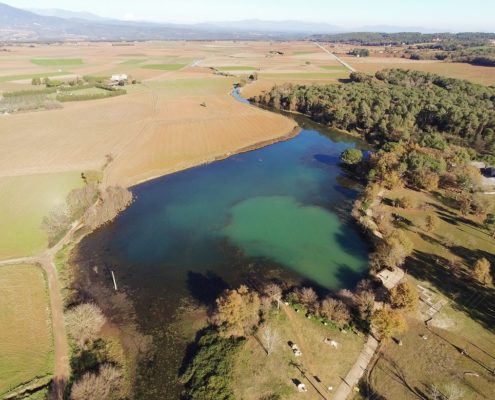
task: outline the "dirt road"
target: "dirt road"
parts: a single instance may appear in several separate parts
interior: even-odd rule
[[[54,263],[54,258],[57,252],[66,244],[70,241],[74,232],[81,226],[75,223],[67,234],[54,246],[37,256],[12,259],[10,260],[0,261],[0,266],[28,263],[31,264],[39,264],[41,268],[45,271],[47,281],[51,312],[53,338],[54,342],[54,371],[49,400],[63,400],[63,395],[68,381],[70,377],[69,347],[66,335],[63,302],[56,267]]]
[[[319,43],[315,42],[316,46],[317,46],[321,49],[327,53],[332,56],[332,58],[336,60],[352,72],[356,72],[356,69],[340,58],[321,45]]]

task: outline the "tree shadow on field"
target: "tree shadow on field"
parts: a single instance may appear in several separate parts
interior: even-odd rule
[[[489,287],[483,286],[475,281],[464,268],[452,268],[450,261],[442,257],[430,254],[416,250],[411,257],[408,258],[406,266],[408,273],[420,280],[425,280],[431,282],[435,287],[452,301],[453,307],[468,314],[472,318],[480,323],[487,329],[492,329],[495,324],[495,290]],[[464,256],[470,255],[472,260],[484,252],[473,252],[464,248]],[[470,254],[474,253],[475,257]]]
[[[218,275],[210,270],[203,274],[198,272],[189,271],[187,274],[187,287],[190,293],[195,300],[204,305],[210,307],[214,304],[215,300],[230,286]]]

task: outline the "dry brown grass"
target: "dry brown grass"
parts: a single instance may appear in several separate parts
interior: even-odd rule
[[[489,67],[475,66],[464,63],[456,63],[428,60],[412,60],[399,58],[385,57],[370,57],[362,58],[348,57],[344,56],[343,59],[359,71],[369,73],[374,73],[379,70],[386,68],[401,68],[433,73],[449,77],[468,80],[485,85],[491,85],[495,84],[495,67]]]
[[[256,339],[251,337],[244,345],[236,360],[233,383],[235,398],[250,400],[257,400],[271,394],[277,393],[284,399],[297,399],[301,397],[293,380],[297,380],[304,383],[309,390],[303,397],[310,399],[322,399],[319,394],[303,375],[301,370],[316,384],[319,391],[329,396],[328,386],[333,386],[334,392],[355,361],[364,344],[363,338],[351,333],[343,334],[335,328],[327,327],[314,320],[309,320],[301,313],[296,313],[291,309],[287,308],[293,317],[289,318],[283,307],[279,314],[273,313],[267,324],[269,328],[277,333],[279,337],[278,345],[268,357],[260,344]],[[296,343],[303,353],[302,357],[294,357],[288,342]],[[333,349],[323,341],[326,337],[330,337],[340,344],[339,349]],[[257,335],[263,343],[263,331],[267,328],[262,328]],[[291,363],[300,363],[299,369]],[[317,376],[320,383],[313,377]]]
[[[120,98],[67,104],[62,110],[0,116],[0,176],[15,176],[35,173],[98,169],[104,164],[106,153],[115,157],[104,180],[110,184],[132,185],[140,181],[209,161],[260,143],[274,140],[291,132],[295,124],[289,119],[238,103],[229,94],[233,83],[239,79],[215,76],[207,67],[187,67],[180,71],[163,71],[140,68],[143,64],[178,62],[207,59],[218,65],[220,60],[246,51],[254,57],[273,66],[277,62],[265,57],[271,47],[269,43],[252,44],[246,43],[200,43],[172,42],[120,47],[102,44],[25,47],[14,47],[0,71],[0,76],[36,72],[50,72],[50,68],[33,65],[30,59],[46,57],[79,57],[85,64],[67,67],[69,73],[104,75],[117,72],[125,72],[143,81],[143,85],[129,88],[129,94]],[[0,83],[0,89],[30,88],[29,81]]]

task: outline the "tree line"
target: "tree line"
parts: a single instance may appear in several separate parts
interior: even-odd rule
[[[350,82],[336,85],[312,86],[288,84],[274,87],[270,91],[252,98],[257,103],[283,110],[300,112],[325,125],[359,133],[371,143],[382,144],[392,141],[419,141],[428,134],[440,137],[451,143],[471,148],[494,161],[495,145],[495,88],[479,85],[469,82],[422,72],[397,69],[378,71],[373,77],[360,73],[352,73]]]
[[[393,33],[371,32],[348,32],[350,33],[328,34],[323,34],[310,36],[312,40],[323,41],[337,43],[348,43],[371,46],[394,45],[427,43],[432,42],[460,43],[464,45],[476,46],[486,44],[495,39],[495,33],[474,32],[450,33],[439,33],[427,34],[416,32],[403,32]]]

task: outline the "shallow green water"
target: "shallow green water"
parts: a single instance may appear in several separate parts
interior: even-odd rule
[[[116,221],[88,238],[82,246],[99,254],[99,259],[114,270],[121,290],[126,292],[136,308],[140,330],[154,337],[158,352],[152,363],[142,367],[136,398],[151,399],[178,399],[177,374],[186,344],[176,333],[167,330],[167,326],[176,319],[176,311],[185,298],[209,305],[224,288],[245,283],[254,285],[272,277],[295,283],[313,284],[323,290],[333,290],[354,285],[367,268],[367,247],[348,217],[357,192],[338,166],[338,157],[345,148],[356,145],[352,139],[337,134],[325,135],[313,130],[303,130],[297,137],[254,151],[234,156],[228,159],[174,174],[137,186],[133,190],[137,200]],[[100,274],[91,277],[112,286],[108,276]]]

